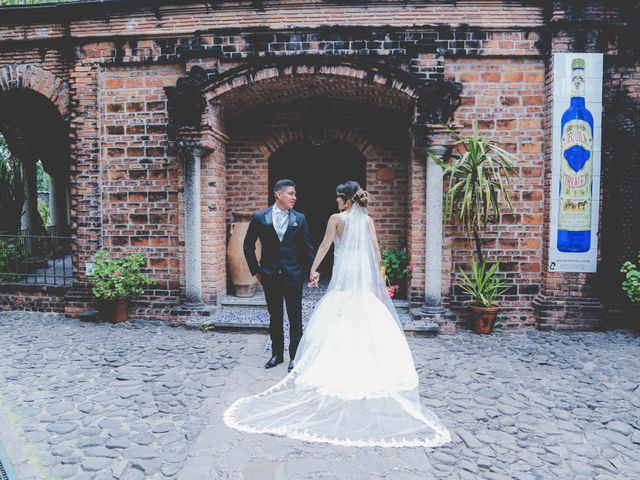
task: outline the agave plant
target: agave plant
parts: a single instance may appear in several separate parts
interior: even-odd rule
[[[507,284],[497,276],[499,261],[489,266],[484,259],[477,262],[472,258],[470,264],[470,275],[460,269],[460,274],[462,278],[462,283],[460,286],[464,293],[471,297],[467,303],[476,304],[485,307],[492,307],[498,297],[502,295],[509,289],[509,285]]]
[[[458,210],[458,219],[466,231],[473,233],[478,259],[483,260],[479,231],[481,226],[486,226],[489,222],[499,224],[501,214],[500,203],[504,201],[511,210],[511,202],[508,190],[509,178],[515,171],[512,162],[516,157],[499,146],[497,142],[483,138],[477,132],[475,121],[473,135],[463,137],[452,130],[454,141],[454,152],[451,156],[451,162],[446,162],[429,152],[430,157],[443,168],[443,176],[449,176],[449,184],[445,199],[444,213],[448,219]]]

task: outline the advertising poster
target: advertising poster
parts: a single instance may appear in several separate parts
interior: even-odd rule
[[[598,236],[602,115],[602,92],[603,54],[569,53],[554,53],[553,86],[552,186],[551,191],[549,270],[555,272],[597,272],[597,240]]]

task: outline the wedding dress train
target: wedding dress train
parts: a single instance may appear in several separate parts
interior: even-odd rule
[[[237,400],[223,415],[226,425],[244,432],[276,434],[302,440],[349,446],[373,446],[392,447],[417,446],[434,447],[451,441],[450,433],[434,413],[420,405],[417,374],[409,347],[379,272],[377,257],[374,253],[366,211],[355,204],[349,213],[341,214],[345,226],[342,239],[336,238],[334,272],[326,295],[320,300],[311,316],[299,346],[293,371],[280,382],[262,393]]]

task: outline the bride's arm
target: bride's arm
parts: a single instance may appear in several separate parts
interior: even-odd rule
[[[326,255],[334,240],[339,220],[338,216],[334,213],[329,219],[324,237],[319,247],[312,265],[310,275],[310,281],[314,282],[314,276],[319,265]]]
[[[374,249],[378,262],[378,264],[381,264],[381,255],[376,233],[375,226],[372,218],[368,216],[371,235]]]

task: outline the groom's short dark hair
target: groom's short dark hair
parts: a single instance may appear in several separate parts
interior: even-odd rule
[[[274,192],[278,192],[288,187],[294,187],[295,189],[295,185],[293,181],[289,179],[281,179],[276,182],[276,183],[274,187]]]

